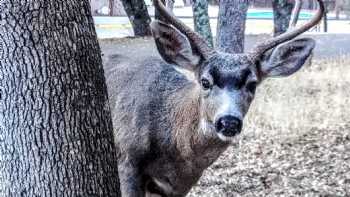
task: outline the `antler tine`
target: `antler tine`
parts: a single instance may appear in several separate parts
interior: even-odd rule
[[[307,31],[320,22],[322,18],[325,11],[325,7],[323,1],[321,0],[317,0],[318,4],[319,4],[319,8],[317,12],[313,18],[310,21],[298,28],[293,29],[288,32],[287,32],[276,37],[270,39],[265,42],[262,43],[257,45],[250,54],[253,61],[257,61],[260,59],[264,52],[265,52],[284,42],[291,40],[301,34]]]
[[[170,13],[160,0],[153,0],[155,8],[159,11],[159,12],[165,19],[165,20],[178,29],[181,33],[185,34],[190,41],[202,55],[204,59],[208,59],[214,52],[214,50],[210,48],[206,41],[198,34],[195,32],[181,21],[178,19],[171,13]]]
[[[298,21],[300,12],[302,7],[302,1],[300,0],[295,0],[295,5],[292,12],[292,15],[289,26],[289,29],[291,29],[295,27]]]

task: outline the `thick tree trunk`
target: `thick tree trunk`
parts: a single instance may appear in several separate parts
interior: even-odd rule
[[[147,7],[144,1],[145,0],[122,0],[123,5],[126,12],[132,25],[134,32],[135,36],[147,36],[151,35],[151,33],[149,25],[151,21],[150,17],[148,13]]]
[[[202,35],[206,40],[208,44],[212,47],[213,47],[213,40],[210,23],[210,19],[208,13],[208,0],[193,0],[193,4],[192,6],[194,18],[194,23],[195,31]]]
[[[274,36],[280,35],[288,30],[289,24],[291,17],[292,12],[294,7],[294,1],[288,0],[273,0],[272,3],[273,7],[274,19]]]
[[[224,52],[231,53],[242,53],[244,50],[244,40],[245,28],[246,16],[249,4],[249,0],[220,0],[219,16],[217,30],[217,45],[218,49]]]
[[[119,196],[119,185],[117,167],[116,151],[113,142],[112,125],[101,58],[93,21],[88,0],[81,0],[61,1],[53,0],[41,1],[5,0],[0,5],[1,14],[0,39],[0,76],[0,196],[58,196]]]

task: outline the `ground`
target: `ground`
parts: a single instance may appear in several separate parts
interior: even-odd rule
[[[189,196],[309,196],[350,196],[350,119],[350,74],[350,60],[349,35],[318,35],[313,37],[317,40],[318,45],[314,57],[312,65],[308,65],[295,75],[286,79],[273,79],[267,80],[258,88],[255,100],[245,121],[245,128],[237,143],[232,145],[209,169],[205,171],[200,181],[192,190]],[[115,40],[104,40],[100,42],[105,61],[109,55],[116,55],[120,57],[120,61],[131,61],[145,57],[157,55],[152,39],[134,39],[127,38]],[[248,36],[247,41],[247,48],[250,48],[257,39],[263,39],[267,36]],[[106,74],[112,69],[105,67]]]

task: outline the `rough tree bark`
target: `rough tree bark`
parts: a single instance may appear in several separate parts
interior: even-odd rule
[[[210,19],[208,13],[208,0],[193,0],[192,8],[194,17],[194,25],[195,31],[202,35],[206,40],[208,44],[212,47],[213,47],[213,40],[211,28],[210,23]]]
[[[218,49],[224,52],[231,53],[242,53],[244,50],[244,39],[246,16],[249,4],[249,0],[220,0],[219,16],[217,30],[217,45]]]
[[[0,196],[55,196],[59,197],[68,196],[119,196],[119,186],[116,153],[113,142],[112,125],[99,46],[90,9],[89,0],[82,0],[60,1],[55,0],[39,1],[5,0],[0,3],[0,43],[1,48],[0,59],[0,186]]]
[[[273,0],[272,2],[274,17],[274,36],[280,35],[288,30],[289,24],[291,17],[292,12],[294,7],[294,1],[292,0]]]
[[[135,36],[147,36],[151,35],[151,31],[149,25],[151,21],[151,19],[148,13],[147,7],[144,1],[145,0],[122,0],[123,5],[126,12],[128,16],[134,31]]]

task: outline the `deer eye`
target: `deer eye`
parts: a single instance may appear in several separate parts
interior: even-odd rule
[[[256,90],[257,84],[257,82],[249,82],[246,87],[248,91],[254,94]]]
[[[201,80],[201,84],[204,90],[207,90],[211,88],[212,86],[209,80],[204,78]]]

